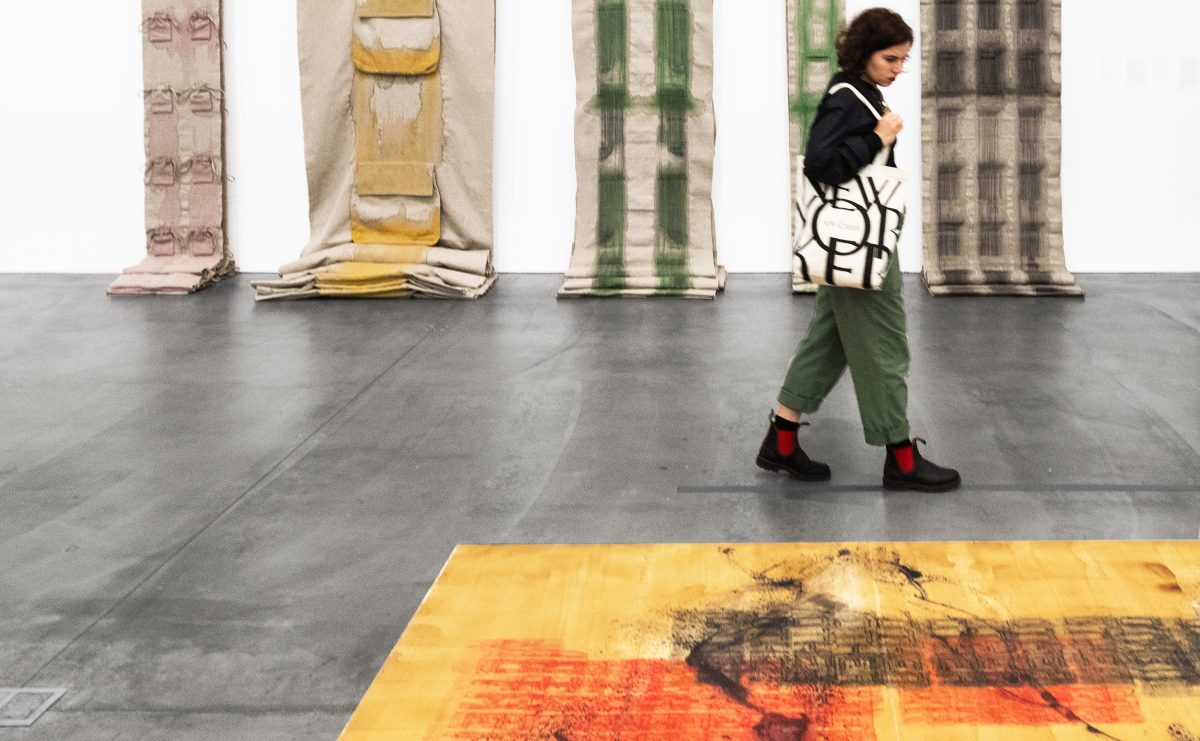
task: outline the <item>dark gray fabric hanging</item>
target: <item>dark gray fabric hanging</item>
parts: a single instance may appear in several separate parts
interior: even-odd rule
[[[932,294],[1023,295],[1083,295],[1065,264],[1061,207],[1061,0],[922,0],[923,166],[926,207],[924,213],[924,282]]]

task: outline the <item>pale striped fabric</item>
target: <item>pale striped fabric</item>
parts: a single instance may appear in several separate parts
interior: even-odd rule
[[[225,238],[224,109],[222,54],[222,17],[220,0],[144,0],[142,23],[146,154],[145,185],[146,257],[141,263],[126,269],[108,289],[111,295],[165,294],[190,294],[234,272],[234,263]]]
[[[494,84],[494,3],[490,0],[299,0],[299,35],[312,236],[300,259],[281,267],[281,279],[254,283],[258,301],[319,296],[383,298],[416,297],[475,298],[484,294],[497,278],[492,265],[492,135]]]

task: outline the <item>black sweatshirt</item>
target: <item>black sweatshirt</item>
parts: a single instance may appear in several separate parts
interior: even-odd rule
[[[852,91],[843,89],[832,95],[826,93],[820,105],[809,135],[804,162],[805,175],[822,184],[837,185],[848,181],[866,165],[871,163],[884,145],[879,136],[874,131],[878,120]],[[862,79],[840,71],[832,79],[826,90],[842,83],[850,83],[870,101],[882,116],[885,109],[883,96],[878,87]],[[895,166],[894,145],[888,160],[888,165]]]

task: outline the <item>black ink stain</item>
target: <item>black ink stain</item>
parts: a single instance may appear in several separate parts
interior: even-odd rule
[[[907,566],[897,560],[896,565],[903,575],[911,581],[918,581],[924,577],[924,574],[918,570]]]
[[[760,571],[753,571],[738,563],[734,555],[734,549],[730,547],[723,547],[718,550],[731,564],[753,579],[757,586],[769,589],[793,590],[800,596],[804,591],[804,583],[802,579],[791,577],[772,577],[768,575],[786,562],[774,564]]]
[[[892,564],[908,582],[912,586],[917,589],[922,600],[928,600],[928,595],[924,586],[920,581],[925,578],[924,573],[901,562],[898,555],[894,557]]]
[[[1179,724],[1171,724],[1168,729],[1172,741],[1200,741],[1195,735]]]
[[[793,718],[774,713],[767,713],[759,723],[753,729],[760,741],[802,741],[808,729],[810,721],[807,717]]]
[[[760,578],[756,579],[760,585],[770,588],[793,590],[802,593],[804,589],[804,585],[802,580],[791,578],[785,578],[773,579],[763,575],[756,575]]]
[[[822,594],[803,594],[804,582],[797,578],[772,578],[767,575],[779,568],[807,577],[817,568],[838,566],[836,557],[824,557],[812,562],[781,562],[757,573],[738,564],[731,546],[719,551],[752,580],[753,588],[776,587],[799,591],[791,605],[777,605],[747,612],[736,608],[676,613],[675,645],[687,653],[686,663],[695,673],[698,682],[712,686],[738,704],[760,713],[763,718],[754,729],[760,741],[794,741],[805,738],[810,722],[806,714],[794,719],[772,714],[753,703],[742,678],[754,670],[744,662],[745,653],[773,655],[770,649],[802,612],[810,621],[823,613],[831,618],[845,608]],[[945,608],[949,620],[952,612],[970,616],[963,623],[961,637],[972,638],[978,633],[999,635],[1009,655],[1008,672],[1003,677],[989,676],[974,651],[965,653],[943,636],[936,636],[971,680],[966,686],[994,686],[1015,701],[1028,702],[1002,685],[1026,686],[1040,693],[1043,704],[1071,722],[1079,724],[1092,736],[1116,741],[1120,740],[1088,723],[1046,689],[1043,684],[1017,661],[1020,636],[956,606],[929,599],[925,581],[945,581],[902,562],[898,553],[889,562],[875,557],[864,561],[879,577],[892,579],[902,581],[917,591],[920,600],[931,607]],[[840,550],[837,557],[854,557],[848,549]],[[784,685],[795,678],[777,677]]]
[[[777,634],[788,625],[789,616],[783,611],[769,611],[760,615],[748,613],[729,613],[726,621],[708,625],[707,637],[693,644],[685,660],[686,665],[693,670],[699,683],[715,687],[733,701],[762,715],[760,722],[754,726],[757,737],[762,741],[802,741],[810,723],[806,714],[795,718],[770,712],[750,701],[749,692],[741,682],[741,662],[724,667],[719,657],[730,655],[732,649],[760,644],[765,644],[768,636]]]
[[[710,662],[704,651],[709,642],[705,641],[695,647],[685,660],[686,665],[694,670],[698,682],[716,687],[723,693],[739,704],[750,708],[747,689],[740,684],[740,678],[730,676],[721,668]]]

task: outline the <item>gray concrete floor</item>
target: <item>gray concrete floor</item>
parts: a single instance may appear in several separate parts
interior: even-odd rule
[[[456,543],[660,542],[1196,538],[1200,524],[1200,276],[1079,276],[1088,299],[929,298],[915,276],[905,276],[913,365],[910,410],[915,433],[928,438],[928,457],[961,468],[966,485],[953,495],[886,494],[879,488],[882,454],[863,443],[848,375],[802,434],[804,446],[835,469],[829,484],[801,484],[759,471],[753,463],[777,385],[811,314],[811,298],[789,296],[786,276],[732,276],[727,293],[714,302],[555,300],[560,277],[504,275],[491,296],[474,303],[332,301],[254,305],[245,275],[190,298],[108,299],[107,276],[5,276],[0,285],[0,687],[67,687],[70,692],[32,729],[0,729],[0,739],[282,740],[335,738]]]

